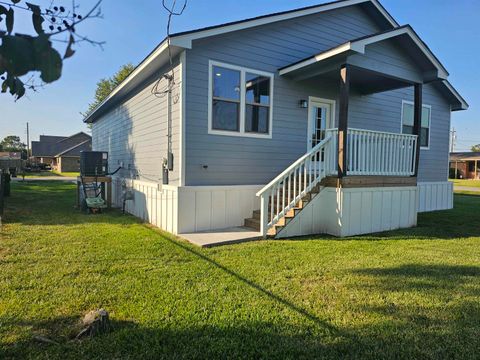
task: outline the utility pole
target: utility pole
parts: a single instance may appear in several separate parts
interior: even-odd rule
[[[27,121],[26,126],[27,143],[27,162],[30,156],[30,149],[29,132],[29,124]]]
[[[456,136],[456,132],[455,128],[451,128],[453,129],[450,132],[450,152],[455,152],[456,141],[457,137]]]

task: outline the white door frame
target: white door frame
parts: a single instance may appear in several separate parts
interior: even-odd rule
[[[308,123],[307,134],[307,151],[311,149],[312,142],[313,126],[312,122],[313,120],[313,105],[318,104],[326,105],[330,106],[330,117],[327,121],[326,129],[334,128],[335,121],[335,117],[336,101],[331,99],[320,98],[311,96],[309,96],[308,105],[308,120],[307,125]]]

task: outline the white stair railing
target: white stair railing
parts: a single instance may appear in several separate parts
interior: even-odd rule
[[[373,131],[349,128],[347,132],[347,175],[368,175],[391,176],[410,176],[415,174],[415,158],[417,146],[417,135],[411,135]]]
[[[312,190],[323,178],[336,172],[336,152],[337,134],[336,130],[327,130],[326,134],[326,138],[297,160],[255,195],[261,197],[261,231],[263,236],[266,236],[269,229],[274,226],[292,209],[298,204],[300,200]]]

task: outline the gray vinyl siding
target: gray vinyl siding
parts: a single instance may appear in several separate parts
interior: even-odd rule
[[[414,82],[423,82],[422,72],[410,56],[405,54],[398,45],[395,40],[390,39],[369,45],[366,48],[365,54],[357,54],[350,57],[349,58],[347,63],[371,70],[384,73],[394,77],[405,79]]]
[[[299,108],[298,101],[310,96],[338,100],[338,82],[317,78],[301,82],[278,76],[277,69],[356,38],[382,31],[359,7],[354,6],[337,10],[195,41],[191,50],[186,51],[187,75],[185,126],[186,156],[186,185],[243,185],[266,184],[305,152],[307,148],[308,109]],[[275,74],[274,83],[272,139],[259,139],[208,134],[208,73],[209,59]],[[408,88],[365,96],[351,95],[349,114],[349,126],[380,131],[401,132],[401,100],[413,100],[413,88]],[[424,86],[424,103],[432,106],[432,119],[430,149],[421,151],[419,181],[443,181],[447,180],[448,136],[450,121],[450,109],[448,104],[431,86]],[[419,73],[411,59],[396,48],[393,43],[387,41],[367,47],[367,57],[362,62],[367,67],[379,67],[391,74],[412,79],[419,79]]]
[[[305,152],[307,148],[307,109],[298,108],[298,101],[313,96],[325,98],[336,99],[338,92],[338,84],[329,84],[324,81],[317,83],[311,81],[301,83],[277,76],[277,69],[317,53],[324,51],[349,40],[377,32],[382,30],[357,6],[337,10],[267,25],[255,28],[195,41],[191,50],[187,51],[186,128],[186,185],[235,185],[264,184],[268,182]],[[261,139],[215,135],[208,135],[208,60],[215,60],[258,70],[275,73],[274,86],[272,139]]]
[[[150,79],[120,104],[93,124],[92,132],[93,150],[109,151],[109,170],[113,171],[123,162],[124,168],[117,174],[120,176],[154,182],[161,182],[162,176],[162,161],[167,155],[167,94],[160,97],[153,95],[151,91],[156,79]],[[172,149],[174,156],[174,169],[169,176],[170,184],[179,185],[179,173],[180,161],[179,152],[180,106],[179,97],[181,89],[181,65],[176,65],[175,70],[176,85],[172,92]],[[159,89],[166,89],[166,80],[162,78]],[[159,70],[159,74],[163,74],[165,70]]]
[[[450,105],[438,91],[431,85],[423,85],[423,104],[431,106],[430,143],[429,149],[422,149],[420,155],[418,182],[426,182],[447,181],[448,175],[449,142],[450,122]],[[413,87],[364,96],[352,95],[350,99],[349,118],[349,127],[362,129],[400,133],[401,125],[402,100],[413,101]]]

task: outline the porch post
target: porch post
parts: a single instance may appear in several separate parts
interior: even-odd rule
[[[415,166],[414,177],[418,176],[419,163],[420,155],[421,144],[420,140],[421,130],[422,105],[422,89],[423,85],[420,83],[414,84],[414,119],[413,134],[417,136],[417,143],[415,157]]]
[[[349,66],[346,64],[341,67],[340,74],[341,81],[340,82],[339,107],[338,143],[338,178],[341,178],[347,175],[347,142],[348,120],[349,97],[350,87],[350,71]]]

